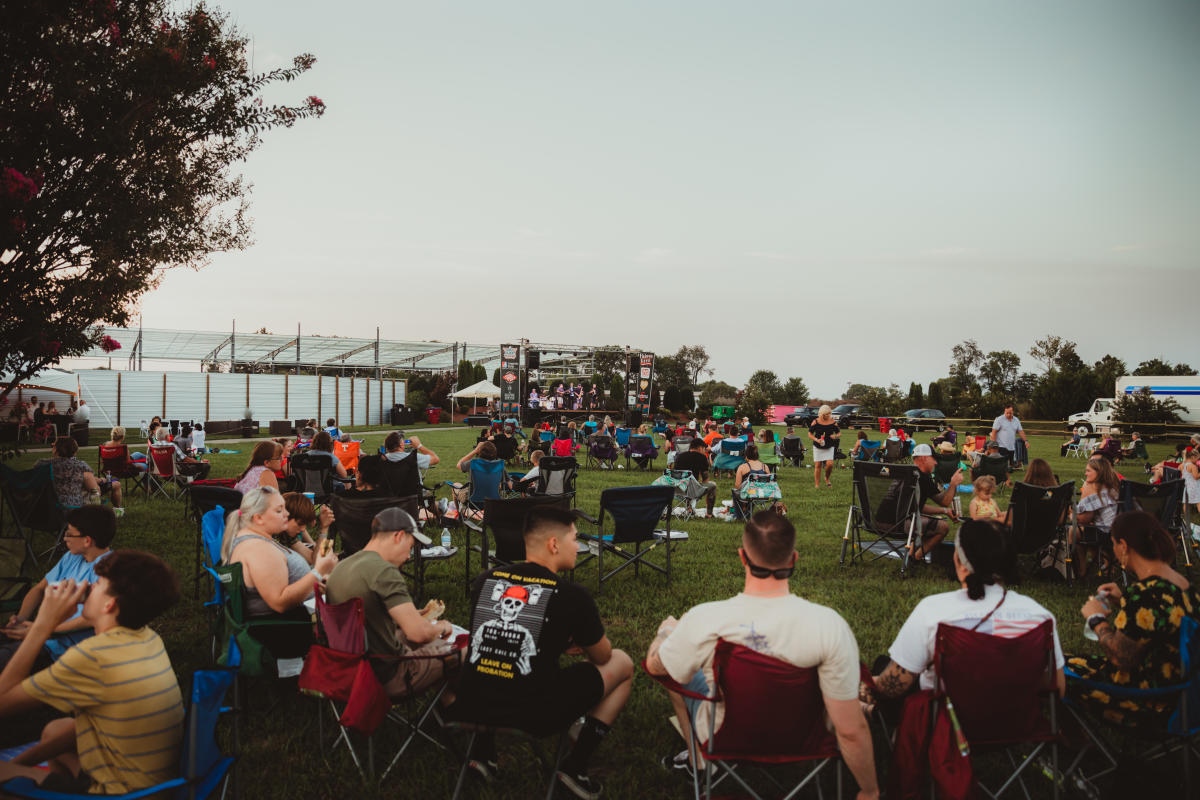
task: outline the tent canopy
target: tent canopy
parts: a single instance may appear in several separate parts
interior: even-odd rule
[[[496,386],[486,379],[451,394],[452,398],[498,398],[501,394],[501,390]]]

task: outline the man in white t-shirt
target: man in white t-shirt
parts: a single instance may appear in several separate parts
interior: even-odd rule
[[[387,436],[384,443],[385,451],[385,458],[390,461],[399,461],[414,454],[422,482],[427,470],[441,462],[436,453],[423,445],[416,436],[406,440],[402,431],[394,431]]]
[[[990,439],[997,442],[1002,453],[1011,461],[1016,450],[1016,440],[1018,436],[1024,441],[1028,450],[1028,441],[1019,419],[1015,417],[1013,404],[1009,403],[1004,408],[1003,413],[994,420],[990,435]]]
[[[78,406],[74,414],[73,421],[78,424],[88,424],[90,420],[90,410],[83,399],[80,399]]]
[[[859,785],[859,799],[879,796],[870,733],[858,701],[859,659],[857,643],[847,623],[832,609],[815,604],[790,593],[788,582],[796,564],[795,529],[785,517],[763,510],[746,522],[739,554],[745,571],[744,591],[731,599],[699,604],[677,621],[672,615],[662,622],[647,655],[647,670],[654,675],[667,675],[690,690],[709,696],[713,681],[712,664],[718,638],[803,668],[816,668],[826,710],[835,729],[841,754]],[[691,700],[671,691],[670,696],[685,738],[689,737],[688,707],[694,708],[698,737],[705,741],[714,727],[710,712],[713,704]],[[687,750],[663,760],[667,766],[679,769],[689,768]],[[716,703],[715,728],[719,729],[723,720],[723,705]]]
[[[944,623],[1006,638],[1015,638],[1054,618],[1053,614],[1032,599],[1005,588],[998,580],[1006,562],[1003,535],[995,522],[972,520],[964,523],[958,533],[955,544],[954,565],[961,589],[929,596],[919,602],[900,630],[888,653],[890,661],[875,678],[875,695],[897,699],[908,693],[918,683],[921,690],[934,689],[933,659],[938,625]],[[1065,691],[1064,658],[1056,627],[1054,645],[1059,692]]]

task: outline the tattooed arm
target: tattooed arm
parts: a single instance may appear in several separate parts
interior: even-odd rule
[[[899,666],[893,661],[889,661],[887,667],[875,678],[876,694],[891,698],[899,698],[908,693],[917,683],[918,675]]]
[[[1132,671],[1141,661],[1150,642],[1150,639],[1134,640],[1120,632],[1110,623],[1106,621],[1096,625],[1095,631],[1098,637],[1100,645],[1112,663],[1119,669],[1126,672]]]

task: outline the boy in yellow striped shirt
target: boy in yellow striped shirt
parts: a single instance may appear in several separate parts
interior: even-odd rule
[[[13,762],[0,762],[0,783],[15,776],[28,776],[49,790],[117,794],[149,787],[177,776],[184,709],[180,691],[163,642],[147,624],[179,599],[178,579],[159,557],[135,550],[116,551],[96,565],[97,583],[67,581],[47,588],[39,613],[18,650],[0,676],[0,718],[32,710],[41,702],[74,716],[47,724],[40,742]],[[29,676],[35,656],[56,626],[83,603],[82,616],[91,623],[96,634],[70,648],[52,666]],[[50,763],[50,772],[31,766],[45,760]]]

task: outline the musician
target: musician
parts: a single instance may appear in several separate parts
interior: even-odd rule
[[[533,409],[537,409],[541,407],[541,402],[537,388],[535,385],[531,390],[529,397],[528,404],[529,408]]]

